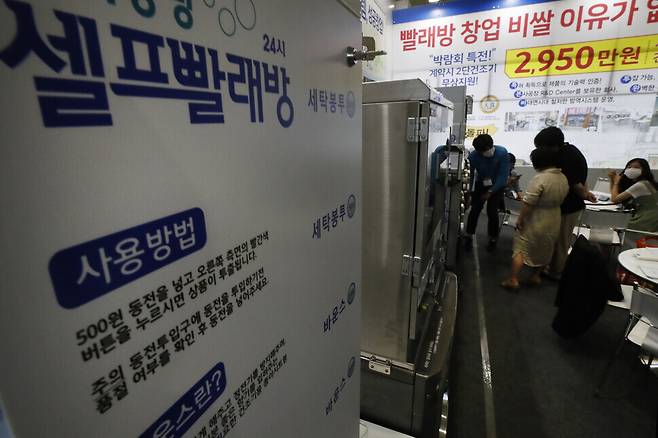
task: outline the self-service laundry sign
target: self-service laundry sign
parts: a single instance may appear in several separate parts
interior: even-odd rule
[[[213,0],[1,0],[0,5],[0,67],[2,132],[0,185],[2,254],[0,397],[4,421],[16,437],[114,437],[224,437],[357,436],[359,330],[361,119],[360,70],[344,63],[345,48],[360,41],[360,21],[338,2],[315,1]]]

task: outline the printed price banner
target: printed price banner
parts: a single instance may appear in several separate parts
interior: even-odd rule
[[[571,44],[537,47],[526,49],[510,49],[506,51],[505,72],[509,78],[546,77],[544,76],[567,75],[632,70],[651,69],[658,69],[658,35],[613,39]]]
[[[423,8],[417,12],[393,11],[393,77],[401,79],[418,77],[435,87],[465,86],[474,99],[473,114],[468,116],[467,145],[478,134],[489,133],[497,143],[505,146],[523,161],[529,162],[533,136],[545,126],[560,126],[568,140],[579,147],[588,159],[589,167],[620,167],[633,157],[647,158],[654,168],[658,168],[658,87],[658,3],[654,0],[594,0],[538,1],[501,7],[497,2],[476,2],[462,6],[449,4]]]

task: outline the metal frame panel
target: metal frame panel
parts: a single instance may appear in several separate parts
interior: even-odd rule
[[[431,101],[449,108],[453,108],[453,104],[438,91],[429,87],[421,79],[409,79],[405,80],[381,81],[367,83],[363,91],[363,103],[381,103],[397,101]]]
[[[362,328],[362,349],[383,356],[403,362],[408,361],[411,285],[412,279],[402,274],[402,255],[414,255],[414,245],[418,155],[418,143],[408,143],[406,137],[406,120],[411,117],[419,117],[419,102],[395,102],[363,106],[364,133],[363,148],[363,257],[362,266],[364,279],[363,284]]]

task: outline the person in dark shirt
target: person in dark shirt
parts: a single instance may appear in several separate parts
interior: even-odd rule
[[[554,279],[559,279],[566,261],[574,227],[577,225],[585,206],[584,199],[596,203],[596,198],[588,189],[586,183],[588,172],[588,167],[586,159],[576,146],[564,141],[564,135],[558,127],[547,127],[539,132],[534,140],[536,148],[550,148],[559,151],[559,165],[569,184],[569,191],[561,206],[561,218],[560,231],[550,264],[545,272],[548,277]]]
[[[509,177],[509,160],[507,151],[503,146],[494,145],[492,137],[487,134],[481,134],[473,140],[474,151],[470,153],[468,158],[470,162],[475,185],[471,197],[471,207],[466,228],[467,234],[465,242],[465,249],[470,250],[472,246],[472,238],[475,233],[479,216],[485,204],[487,204],[488,226],[489,241],[486,250],[491,251],[495,249],[499,232],[499,222],[498,209]]]

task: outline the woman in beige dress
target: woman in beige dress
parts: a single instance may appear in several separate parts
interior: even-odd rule
[[[567,179],[556,166],[559,157],[557,152],[541,148],[534,150],[530,156],[533,166],[539,173],[531,180],[523,196],[523,206],[517,221],[517,232],[514,240],[511,270],[510,277],[501,284],[505,288],[514,290],[519,288],[519,274],[524,264],[534,269],[528,283],[536,286],[541,282],[540,275],[541,268],[550,263],[555,243],[559,232],[561,219],[560,205],[568,193],[569,189]]]

